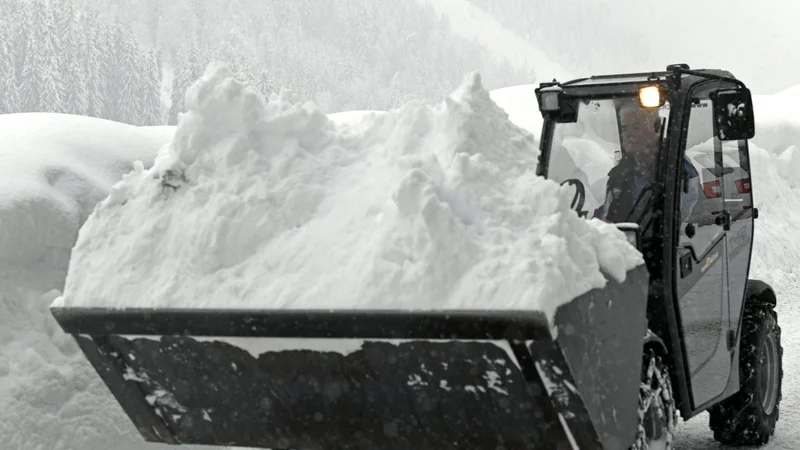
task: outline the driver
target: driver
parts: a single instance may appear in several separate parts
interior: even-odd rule
[[[602,205],[595,211],[594,216],[611,222],[619,222],[627,220],[642,190],[654,175],[653,171],[660,144],[660,135],[662,120],[656,109],[643,108],[631,101],[622,107],[619,115],[621,134],[622,157],[619,163],[610,170],[606,188],[606,196]]]
[[[635,102],[630,102],[622,106],[619,116],[621,132],[622,157],[619,163],[609,171],[609,176],[606,187],[606,196],[603,203],[594,213],[594,217],[611,222],[626,222],[636,206],[644,208],[645,204],[635,205],[642,191],[655,175],[655,168],[661,140],[661,128],[664,122],[655,108],[643,108]],[[697,196],[694,188],[688,195],[682,194],[681,211],[682,217],[686,217]],[[684,157],[684,178],[691,178],[698,175],[692,164]]]

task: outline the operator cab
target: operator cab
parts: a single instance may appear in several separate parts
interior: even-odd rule
[[[718,222],[730,222],[731,211],[740,216],[752,209],[746,139],[752,137],[754,130],[750,93],[742,83],[723,71],[692,71],[685,65],[672,65],[663,72],[599,76],[562,83],[542,83],[536,91],[544,121],[540,146],[539,175],[570,186],[574,191],[572,206],[581,217],[596,218],[618,224],[622,229],[637,228],[646,245],[654,233],[657,218],[665,218],[665,207],[675,212],[669,216],[679,228],[676,239],[688,245],[700,231],[711,241]],[[724,199],[723,187],[728,190],[731,199]]]
[[[754,224],[758,211],[753,207],[747,139],[753,138],[755,130],[750,90],[728,72],[719,70],[692,70],[683,64],[668,66],[665,72],[599,76],[562,83],[543,83],[535,91],[544,120],[537,173],[564,185],[574,193],[572,206],[580,216],[592,220],[600,219],[616,224],[643,253],[649,276],[647,315],[649,328],[665,342],[676,369],[681,411],[687,419],[738,390],[738,348],[736,336],[741,334],[741,320],[747,286]]]

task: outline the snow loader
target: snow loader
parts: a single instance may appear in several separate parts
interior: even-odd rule
[[[782,358],[775,292],[763,281],[748,279],[757,209],[753,207],[747,141],[755,135],[752,102],[749,89],[726,70],[692,70],[683,63],[655,72],[596,76],[565,82],[543,82],[535,89],[543,122],[537,174],[568,186],[578,216],[615,223],[644,255],[646,263],[629,272],[622,284],[609,277],[606,287],[589,291],[558,309],[552,323],[538,311],[192,310],[113,309],[52,306],[52,315],[73,338],[145,440],[160,443],[284,449],[635,449],[671,447],[679,412],[685,421],[707,410],[714,438],[729,445],[766,444],[775,430],[781,397]],[[656,146],[647,153],[639,148],[648,143]]]

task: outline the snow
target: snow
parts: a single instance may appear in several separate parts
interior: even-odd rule
[[[493,101],[504,109],[509,116],[509,120],[518,126],[531,132],[538,138],[541,132],[543,124],[543,120],[535,93],[536,86],[532,85],[522,85],[497,89],[490,91],[490,95]]]
[[[800,144],[800,116],[797,112],[797,106],[800,99],[800,84],[773,95],[753,95],[753,108],[756,119],[756,135],[751,141],[760,147],[780,152],[792,145]]]
[[[71,338],[63,333],[50,314],[49,306],[60,293],[66,275],[70,249],[77,237],[79,227],[95,206],[137,159],[151,165],[159,147],[171,139],[175,127],[155,127],[139,128],[98,119],[54,114],[33,113],[0,115],[0,230],[0,441],[3,449],[71,449],[92,450],[109,449],[136,450],[156,447],[142,442],[140,436]]]
[[[343,132],[311,105],[292,104],[278,98],[265,105],[261,96],[231,79],[227,67],[211,67],[187,95],[188,112],[179,125],[171,145],[163,149],[150,171],[139,166],[119,182],[82,228],[72,255],[62,305],[125,308],[247,308],[540,309],[551,318],[557,306],[607,282],[604,272],[619,281],[643,259],[615,226],[595,220],[585,222],[569,209],[571,192],[535,175],[537,152],[532,135],[512,124],[482,88],[478,74],[470,74],[448,99],[432,106],[418,101],[376,117],[362,133]]]
[[[362,131],[368,128],[380,116],[386,113],[385,111],[373,110],[358,110],[354,111],[347,111],[327,114],[328,119],[340,126],[346,126],[353,127],[357,131]]]
[[[106,196],[110,187],[124,173],[131,171],[133,160],[141,160],[148,166],[152,164],[157,148],[167,142],[174,131],[169,127],[151,127],[143,129],[109,121],[75,116],[41,113],[0,115],[0,129],[2,133],[2,150],[0,154],[0,177],[3,181],[0,201],[0,266],[36,263],[69,252],[75,241],[79,228],[91,212],[95,204]]]

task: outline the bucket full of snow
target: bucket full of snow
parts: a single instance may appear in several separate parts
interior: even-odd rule
[[[635,435],[642,345],[645,334],[648,275],[640,254],[614,225],[580,218],[570,208],[571,193],[555,183],[535,175],[537,153],[532,135],[512,124],[473,75],[441,104],[412,103],[372,118],[366,125],[339,127],[314,108],[274,98],[267,102],[235,80],[226,67],[211,68],[187,93],[187,107],[170,146],[164,148],[149,171],[139,166],[116,185],[80,230],[63,294],[50,308],[62,328],[73,337],[145,439],[157,442],[273,448],[506,448],[623,448]]]

